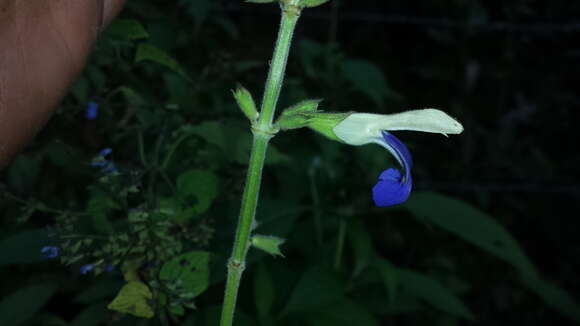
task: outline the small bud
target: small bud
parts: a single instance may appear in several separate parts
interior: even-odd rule
[[[250,121],[254,121],[258,118],[258,114],[254,100],[250,92],[242,86],[238,86],[238,88],[234,91],[232,91],[234,97],[238,105],[242,111]]]
[[[284,243],[285,239],[273,236],[258,235],[254,235],[251,240],[251,244],[255,247],[275,256],[280,256],[284,257],[280,250],[280,245]]]
[[[311,113],[319,111],[317,109],[320,102],[322,102],[322,99],[307,99],[309,100],[304,100],[293,105],[287,108],[283,111],[282,116],[289,115],[307,113]]]

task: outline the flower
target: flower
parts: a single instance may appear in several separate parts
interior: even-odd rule
[[[85,116],[87,120],[93,120],[97,118],[98,114],[98,105],[96,102],[92,101],[90,101],[87,107]]]
[[[48,258],[55,258],[57,257],[59,252],[59,248],[55,246],[45,246],[41,249],[41,253],[45,255]]]
[[[97,166],[102,167],[101,172],[105,174],[111,174],[119,172],[116,166],[112,160],[105,158],[112,153],[112,149],[109,147],[107,147],[102,149],[96,157],[91,161],[90,165],[93,166]]]
[[[411,155],[407,147],[397,138],[388,131],[397,130],[408,130],[446,134],[460,134],[463,130],[463,126],[457,121],[442,111],[435,109],[424,109],[422,110],[415,110],[389,115],[383,115],[364,113],[353,113],[335,125],[332,129],[333,136],[344,143],[357,146],[371,143],[375,143],[385,148],[393,155],[404,170],[404,176],[399,170],[390,168],[382,172],[376,185],[372,189],[374,202],[378,206],[390,206],[404,202],[409,196],[412,186],[411,170],[413,163]]]
[[[93,264],[87,264],[82,266],[81,265],[80,270],[79,268],[81,274],[86,274],[95,268]]]

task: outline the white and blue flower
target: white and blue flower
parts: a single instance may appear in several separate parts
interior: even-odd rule
[[[374,202],[378,206],[389,206],[405,202],[410,194],[412,187],[412,180],[411,171],[413,164],[412,157],[407,147],[400,140],[390,133],[390,131],[403,130],[408,130],[444,134],[460,134],[463,130],[463,126],[457,121],[442,111],[435,109],[424,109],[422,110],[415,110],[389,115],[384,115],[364,113],[353,113],[334,126],[332,130],[337,139],[347,144],[358,146],[373,143],[377,144],[387,149],[396,159],[403,169],[404,173],[395,168],[390,168],[382,172],[376,185],[372,189]]]

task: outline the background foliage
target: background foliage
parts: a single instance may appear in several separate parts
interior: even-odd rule
[[[386,209],[373,207],[369,191],[381,170],[396,163],[379,146],[347,147],[302,130],[278,134],[269,150],[255,232],[286,238],[282,251],[286,257],[272,257],[253,248],[242,284],[237,325],[381,325],[465,325],[573,325],[580,321],[578,305],[580,246],[577,239],[578,157],[574,142],[579,63],[578,39],[580,3],[566,2],[512,1],[508,2],[458,1],[335,1],[304,13],[299,23],[280,106],[285,107],[305,98],[325,98],[320,107],[329,111],[397,112],[407,108],[440,107],[463,123],[466,132],[450,139],[403,132],[397,134],[407,142],[415,158],[415,190],[406,204]],[[176,2],[130,0],[122,16],[102,35],[87,67],[47,127],[3,174],[0,228],[0,325],[217,325],[223,291],[225,264],[232,242],[251,139],[247,121],[237,109],[230,91],[240,82],[257,96],[262,90],[278,22],[278,8],[274,5],[243,4],[237,1],[183,0]],[[41,255],[40,247],[59,244],[66,267]],[[99,104],[98,118],[89,121],[84,113],[90,100]],[[89,275],[80,275],[78,267],[91,263],[96,267]],[[103,147],[113,149],[110,155],[98,156]],[[131,316],[155,312],[155,319]],[[106,272],[105,262],[115,265],[112,272]]]

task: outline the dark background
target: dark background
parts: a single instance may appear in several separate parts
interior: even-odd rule
[[[443,109],[464,124],[463,134],[447,137],[403,131],[395,134],[409,146],[415,162],[413,173],[415,192],[438,192],[478,208],[503,226],[517,241],[544,279],[554,283],[576,300],[580,300],[580,251],[578,214],[580,157],[576,148],[580,77],[580,4],[576,1],[335,1],[303,12],[297,28],[278,110],[305,98],[324,98],[320,108],[330,111],[353,111],[389,114],[405,110],[432,107]],[[121,167],[143,177],[143,187],[148,187],[147,170],[139,161],[132,128],[143,131],[146,149],[153,148],[159,138],[186,124],[197,125],[208,120],[247,129],[228,91],[240,82],[260,99],[279,19],[277,5],[249,4],[233,1],[138,2],[130,1],[120,18],[138,20],[150,35],[146,41],[119,41],[119,35],[109,31],[102,36],[88,67],[52,121],[3,175],[2,184],[6,196],[0,204],[0,238],[53,223],[57,213],[40,209],[23,218],[31,202],[42,202],[58,211],[82,209],[95,194],[89,190],[98,181],[87,163],[101,147],[115,147],[114,161]],[[279,134],[271,143],[284,156],[265,168],[261,207],[270,213],[301,209],[281,236],[289,238],[283,259],[257,255],[251,259],[277,272],[277,293],[290,292],[297,279],[279,271],[286,269],[297,275],[324,260],[332,261],[341,221],[364,228],[376,253],[395,265],[427,274],[453,290],[475,316],[471,322],[425,304],[411,306],[384,304],[385,296],[374,297],[372,282],[351,283],[348,270],[357,259],[357,250],[347,251],[341,271],[336,272],[345,288],[353,287],[347,296],[367,309],[378,323],[386,325],[577,325],[523,285],[513,267],[457,237],[414,217],[405,207],[373,208],[369,191],[381,170],[397,163],[378,147],[343,147],[305,129]],[[245,173],[245,150],[204,147],[212,140],[203,139],[185,145],[167,171],[171,179],[192,166],[211,170],[220,178],[220,194],[207,214],[216,234],[206,249],[224,257],[229,249]],[[0,265],[0,297],[42,278],[61,285],[51,302],[26,323],[33,324],[53,315],[68,322],[86,306],[70,301],[94,281],[83,277],[63,288],[62,283],[71,271],[55,263],[24,262]],[[132,60],[139,42],[149,42],[174,57],[191,80],[156,60],[152,63]],[[132,104],[110,92],[125,84],[141,95],[143,109],[153,113],[121,126],[125,108]],[[243,281],[240,307],[248,316],[254,316],[252,285],[256,265],[252,265]],[[198,316],[220,302],[223,286],[218,275],[207,294],[198,299]],[[94,125],[83,120],[84,107],[90,99],[101,103],[100,119]],[[312,215],[321,215],[326,235],[314,250]],[[343,62],[360,59],[373,65],[371,71],[350,74]],[[276,324],[314,323],[306,312],[279,320]],[[383,74],[385,87],[377,87],[376,71]],[[226,143],[235,143],[236,136],[226,133]],[[180,106],[179,111],[166,110],[168,103]],[[223,158],[240,154],[240,160]],[[132,324],[127,318],[117,322]]]

